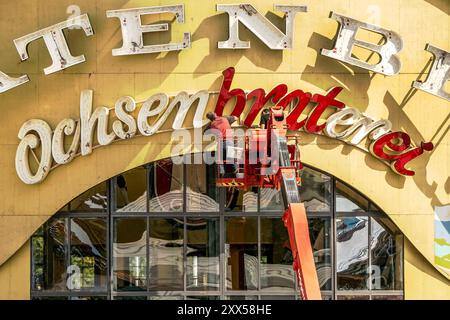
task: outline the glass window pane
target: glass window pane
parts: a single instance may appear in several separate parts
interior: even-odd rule
[[[115,296],[114,295],[113,300],[147,300],[147,297],[145,296]]]
[[[71,201],[62,209],[59,211],[84,212],[106,212],[108,207],[107,198],[107,182],[103,182],[83,193],[79,196]]]
[[[289,236],[287,231],[281,218],[261,218],[261,290],[284,291],[293,291],[295,288],[295,273],[292,266],[293,260],[289,244]]]
[[[149,212],[179,212],[183,211],[183,164],[177,165],[172,163],[171,159],[165,159],[153,163],[149,165]]]
[[[219,264],[220,248],[219,237],[220,233],[219,224],[219,219],[187,219],[187,226],[187,290],[197,290],[201,291],[214,290],[219,290]]]
[[[332,278],[331,235],[331,225],[330,218],[308,218],[309,226],[309,233],[311,241],[317,273],[321,290],[331,290]]]
[[[113,257],[113,261],[114,289],[120,291],[130,290],[133,291],[146,290],[147,282],[147,248],[146,235],[147,223],[145,218],[139,218],[127,219],[115,219],[114,230]]]
[[[107,270],[106,219],[82,218],[71,219],[70,230],[71,228],[71,269],[72,273],[69,277],[68,281],[69,289],[106,289],[107,285]]]
[[[261,211],[278,211],[281,216],[284,212],[284,202],[282,196],[281,191],[271,188],[261,188],[260,191],[260,207]]]
[[[187,295],[186,300],[218,300],[221,299],[217,296],[188,296]]]
[[[300,197],[306,208],[307,212],[325,212],[330,211],[331,193],[331,178],[328,176],[310,168],[306,167],[301,171],[301,186],[299,187]]]
[[[187,189],[186,193],[187,211],[194,212],[219,212],[219,194],[215,182],[215,165],[197,164],[188,164],[186,167]]]
[[[67,233],[65,219],[50,219],[44,226],[44,230],[43,235],[35,238],[32,243],[33,261],[33,270],[35,270],[35,274],[33,276],[33,288],[37,290],[49,290],[62,291],[67,290],[66,283],[66,274],[67,270],[66,261],[66,247],[67,243],[66,238]]]
[[[403,289],[402,260],[402,237],[400,233],[395,234],[389,230],[386,223],[389,222],[387,218],[371,218],[371,236],[370,240],[371,256],[371,290],[399,290]]]
[[[372,295],[371,298],[371,300],[402,300],[404,299],[402,295]]]
[[[356,217],[345,217],[336,219],[336,254],[337,290],[363,290],[367,289],[368,272],[368,218],[364,216],[358,216]]]
[[[183,297],[181,296],[171,296],[168,295],[164,296],[151,296],[150,295],[149,300],[183,300]]]
[[[78,297],[71,297],[70,300],[91,300],[95,301],[102,300],[107,300],[107,297],[105,296],[80,296]]]
[[[225,254],[227,261],[227,273],[226,286],[228,290],[256,290],[258,286],[258,239],[257,234],[258,230],[257,223],[257,218],[242,217],[226,218],[226,235]]]
[[[360,194],[339,181],[336,181],[336,212],[363,212],[368,210],[368,200]]]
[[[265,296],[261,296],[261,300],[297,300],[297,297],[293,295],[286,296],[282,295],[269,295]]]
[[[44,240],[43,229],[42,225],[35,233],[31,238],[32,250],[32,277],[33,277],[31,286],[35,290],[42,290],[44,287]]]
[[[258,188],[254,187],[247,191],[242,190],[234,187],[230,187],[225,189],[225,195],[226,193],[225,200],[225,212],[233,211],[234,212],[256,212],[258,209]]]
[[[333,300],[333,297],[331,293],[322,293],[324,292],[321,293],[322,299],[323,300]]]
[[[31,300],[69,300],[69,298],[64,296],[40,296],[36,297],[37,296],[33,297],[32,296]]]
[[[242,295],[243,296],[237,295],[233,295],[225,297],[227,298],[225,299],[229,300],[258,300],[258,296],[254,296]]]
[[[120,175],[115,178],[116,198],[116,207],[118,212],[147,212],[147,170],[142,166],[129,171]]]
[[[150,256],[149,289],[153,291],[162,291],[183,290],[183,247],[184,243],[183,220],[175,219],[149,219],[149,226],[150,230],[149,234]]]

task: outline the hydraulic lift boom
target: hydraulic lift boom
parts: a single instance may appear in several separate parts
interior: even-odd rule
[[[305,207],[301,202],[298,187],[301,182],[300,175],[301,165],[296,136],[294,145],[288,145],[288,140],[286,120],[282,108],[274,107],[270,109],[270,116],[266,130],[258,129],[249,129],[246,136],[242,164],[239,168],[239,173],[234,178],[224,177],[219,173],[215,183],[220,187],[234,187],[245,189],[256,186],[264,188],[275,188],[281,191],[285,208],[283,220],[288,232],[293,258],[293,267],[295,271],[301,298],[305,300],[320,300],[321,296],[319,283],[315,266],[313,253],[310,241],[308,224]],[[235,160],[226,159],[222,163],[219,153],[219,166]],[[227,155],[234,152],[227,151]]]

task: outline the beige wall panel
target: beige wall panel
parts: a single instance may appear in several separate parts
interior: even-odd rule
[[[405,263],[404,268],[405,284],[404,282],[405,290],[405,299],[412,300],[448,300],[450,295],[450,281],[437,272],[421,255],[410,242],[405,240]]]
[[[0,300],[26,300],[30,299],[30,242],[28,241],[5,263],[0,268]]]

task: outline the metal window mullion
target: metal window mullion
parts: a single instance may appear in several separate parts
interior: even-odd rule
[[[257,219],[257,253],[258,257],[257,272],[257,290],[260,291],[261,289],[261,218],[260,215]]]
[[[183,262],[183,291],[186,292],[187,290],[187,218],[185,215],[183,222],[184,220],[183,233],[183,252],[182,256]]]
[[[187,211],[187,174],[186,165],[183,161],[182,169],[183,185],[182,184],[183,196],[183,213],[185,214]]]
[[[336,221],[336,194],[335,181],[334,177],[331,177],[331,215],[330,227],[332,233],[331,248],[332,260],[331,258],[332,268],[332,279],[331,283],[332,287],[331,288],[333,301],[337,299],[337,273],[336,262],[337,258],[336,237],[336,226],[337,228]]]
[[[93,211],[95,212],[64,212],[56,213],[52,218],[58,219],[71,218],[104,218],[108,216],[108,212],[97,212]]]
[[[113,207],[115,203],[113,193],[114,195],[113,179],[109,179],[107,187],[108,203],[108,215],[106,220],[107,232],[106,230],[107,260],[107,276],[106,274],[107,282],[107,299],[109,300],[113,299],[111,297],[113,274],[112,269],[112,255],[113,225],[112,216],[111,212],[113,211]]]
[[[34,281],[33,277],[35,273],[34,264],[33,244],[33,240],[34,236],[33,235],[30,239],[30,273],[29,277],[30,283],[30,297],[32,297],[32,292],[35,287]],[[45,272],[44,265],[43,267],[42,265],[43,275]],[[45,243],[43,240],[43,246],[45,249]],[[43,260],[45,256],[43,251],[43,253]]]
[[[258,213],[261,212],[261,188],[258,187],[257,198],[257,211]]]
[[[369,215],[368,218],[368,241],[367,245],[368,251],[367,249],[368,255],[368,273],[369,273],[368,277],[369,283],[369,288],[368,286],[370,301],[372,297],[371,290],[372,292],[372,265],[371,260],[372,262],[371,255],[371,240],[372,234],[371,229],[372,219]]]
[[[153,183],[153,181],[150,181],[150,170],[149,165],[147,165],[145,166],[146,178],[146,212],[148,213],[150,210],[150,205],[149,207],[150,199],[150,195],[149,190],[150,192],[151,183]],[[153,167],[153,164],[152,165]]]
[[[219,287],[221,299],[225,298],[225,289],[226,284],[227,270],[226,266],[227,260],[225,256],[225,221],[224,212],[225,196],[224,189],[220,187],[219,200],[220,205],[219,208],[220,212],[219,223],[219,274],[220,272],[219,279]]]
[[[150,289],[150,239],[150,224],[149,222],[150,218],[148,217],[146,217],[146,292],[148,293]]]
[[[69,277],[68,273],[67,275],[67,270],[71,264],[71,218],[67,217],[69,218],[65,218],[66,230],[66,238],[65,236],[66,244],[66,253],[65,257],[66,263],[66,287],[70,292],[73,289],[67,288],[67,281]]]

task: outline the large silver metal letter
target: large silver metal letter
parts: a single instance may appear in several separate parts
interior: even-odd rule
[[[176,5],[174,6],[146,7],[140,8],[117,10],[111,10],[106,13],[108,18],[115,17],[120,19],[123,42],[123,46],[120,48],[111,50],[114,57],[115,56],[155,53],[160,52],[181,50],[190,47],[191,45],[190,33],[184,33],[184,39],[182,43],[173,43],[154,45],[144,45],[143,33],[168,31],[168,23],[147,25],[142,25],[141,18],[142,15],[169,13],[174,13],[178,22],[180,23],[184,23],[184,5]]]
[[[0,93],[6,92],[7,91],[13,88],[21,85],[29,81],[28,75],[24,75],[19,78],[15,78],[11,77],[4,73],[0,71]]]
[[[229,17],[229,40],[218,42],[218,48],[225,49],[245,49],[250,48],[250,41],[241,41],[239,37],[239,22],[241,22],[271,49],[281,50],[293,47],[293,41],[294,19],[297,12],[307,12],[307,6],[283,5],[275,5],[273,10],[284,12],[286,23],[286,35],[281,31],[267,19],[263,16],[250,4],[224,4],[222,5],[217,5],[217,11],[222,11],[227,13]]]
[[[168,104],[169,100],[168,95],[161,93],[159,93],[154,95],[149,98],[144,102],[138,115],[138,128],[141,134],[145,136],[150,136],[154,134],[158,131],[160,127],[163,123],[162,121],[158,121],[153,125],[148,125],[148,118],[158,115],[165,110]],[[156,107],[152,109],[152,106],[157,103],[159,104]]]
[[[113,130],[117,136],[121,139],[130,139],[136,135],[137,127],[136,122],[132,116],[127,112],[133,112],[136,108],[136,102],[132,97],[126,96],[121,98],[116,102],[115,107],[115,113],[118,119],[113,122]],[[129,129],[124,129],[124,123]]]
[[[72,56],[67,44],[64,34],[62,30],[68,28],[75,26],[80,26],[88,37],[94,34],[87,14],[80,15],[82,16],[75,17],[35,32],[14,40],[15,45],[22,61],[24,61],[28,59],[27,47],[29,43],[42,37],[44,40],[52,60],[53,64],[49,67],[44,69],[44,73],[48,75],[81,63],[85,62],[85,56],[83,55],[76,57]]]
[[[16,171],[20,179],[27,184],[35,184],[44,180],[50,171],[52,160],[52,131],[49,125],[44,120],[34,119],[26,122],[19,130],[18,137],[21,141],[17,149],[15,161]],[[41,155],[40,160],[36,159],[39,163],[39,165],[35,174],[31,172],[29,161],[29,152],[33,149],[37,149],[41,144]]]
[[[432,53],[434,57],[434,61],[431,68],[428,76],[425,82],[414,81],[413,86],[415,88],[429,93],[450,101],[450,94],[444,90],[445,83],[450,80],[450,53],[429,44],[428,43],[425,50],[426,50]]]
[[[401,63],[399,59],[395,54],[399,52],[403,46],[400,36],[395,32],[388,30],[344,16],[335,13],[331,13],[331,17],[339,22],[339,31],[333,50],[322,49],[321,54],[334,59],[378,73],[386,75],[395,75],[400,71]],[[365,62],[356,58],[352,57],[352,50],[353,46],[358,46],[380,54],[381,59],[379,63],[375,65]],[[356,39],[356,34],[359,28],[365,29],[383,35],[386,43],[381,45],[370,43]]]
[[[52,153],[54,161],[59,164],[66,164],[71,162],[75,158],[80,142],[80,124],[76,121],[72,119],[64,119],[59,123],[55,129],[53,134],[52,147]],[[73,139],[71,145],[67,151],[64,150],[64,136],[68,136],[73,134]]]
[[[97,124],[97,140],[100,145],[107,145],[114,141],[116,136],[114,132],[108,133],[108,127],[109,109],[105,107],[98,107],[92,114],[93,90],[83,90],[81,94],[80,101],[81,137],[81,154],[84,156],[92,153],[95,124]]]
[[[327,124],[324,132],[327,136],[343,140],[356,133],[348,143],[354,145],[358,145],[362,140],[368,136],[372,141],[391,131],[392,123],[388,120],[381,120],[375,121],[362,114],[356,108],[346,108],[329,117],[327,120]],[[344,126],[350,126],[347,128],[338,130],[337,126],[341,127]]]

